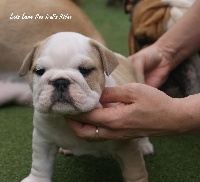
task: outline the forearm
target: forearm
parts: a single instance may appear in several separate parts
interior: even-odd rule
[[[179,107],[177,109],[177,115],[174,117],[176,118],[177,130],[181,133],[186,133],[191,134],[200,133],[200,94],[195,94],[197,95],[192,95],[184,98],[178,99],[178,103]]]
[[[198,0],[196,2],[180,20],[168,31],[159,39],[156,43],[161,50],[161,52],[167,53],[166,57],[170,56],[169,60],[173,60],[172,65],[172,69],[174,68],[187,57],[191,55],[193,53],[199,50],[200,50],[200,1]]]

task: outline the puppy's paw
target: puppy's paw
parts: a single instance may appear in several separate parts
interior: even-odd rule
[[[59,151],[59,153],[64,155],[65,156],[69,156],[74,154],[69,150],[65,150],[67,149],[60,148]]]
[[[22,180],[21,182],[52,182],[51,179],[46,179],[42,178],[34,177],[30,175],[29,176]]]
[[[143,137],[145,138],[140,138],[139,141],[139,145],[141,150],[144,156],[145,155],[152,155],[154,153],[154,149],[152,143],[150,142],[148,137]]]

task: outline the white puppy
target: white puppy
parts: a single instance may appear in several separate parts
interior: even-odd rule
[[[16,103],[16,104],[29,106],[32,105],[32,93],[30,87],[27,82],[26,78],[20,78],[18,72],[10,72],[8,73],[0,74],[0,107],[3,105],[10,103]]]
[[[100,106],[99,99],[105,86],[112,86],[124,84],[130,82],[138,82],[142,81],[138,74],[131,65],[127,62],[125,58],[120,55],[114,53],[99,43],[91,39],[76,33],[66,32],[54,34],[35,46],[25,59],[20,71],[20,76],[24,76],[29,72],[29,82],[33,91],[34,119],[32,166],[30,175],[21,182],[51,182],[52,173],[55,159],[60,147],[68,150],[75,155],[91,154],[95,156],[110,155],[116,159],[121,166],[124,181],[129,182],[146,182],[148,179],[143,158],[138,145],[138,140],[115,141],[95,142],[88,142],[82,139],[78,138],[69,126],[63,115],[74,115],[91,110],[96,107]],[[141,144],[146,153],[153,153],[153,147],[147,138],[143,138]]]

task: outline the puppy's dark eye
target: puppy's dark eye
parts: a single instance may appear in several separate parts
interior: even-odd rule
[[[90,68],[80,67],[78,68],[80,72],[83,76],[86,76],[90,74],[95,68]]]
[[[41,76],[45,73],[45,69],[40,69],[36,68],[34,71],[37,75]]]

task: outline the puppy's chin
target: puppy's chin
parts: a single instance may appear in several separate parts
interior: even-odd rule
[[[64,103],[57,101],[59,102],[56,102],[50,106],[41,105],[37,104],[36,103],[35,108],[38,112],[45,113],[51,113],[63,115],[74,115],[79,114],[83,112],[87,112],[97,107],[97,106],[99,102],[97,101],[90,102],[90,104],[82,105],[78,105],[77,103],[77,106],[72,104]]]
[[[51,113],[53,113],[63,115],[75,115],[81,113],[79,112],[83,112],[85,111],[81,111],[74,106],[75,105],[69,104],[64,104],[60,102],[57,102],[53,104],[49,111]]]

